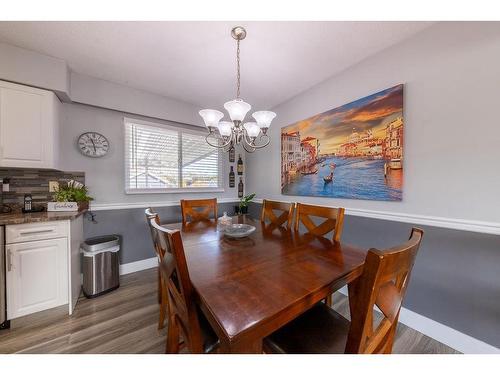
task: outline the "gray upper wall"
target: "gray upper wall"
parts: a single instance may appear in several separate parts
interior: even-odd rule
[[[237,199],[237,188],[228,188],[228,177],[230,165],[227,154],[223,154],[225,185],[225,191],[221,193],[180,193],[158,194],[125,194],[124,129],[124,117],[130,117],[173,126],[187,127],[180,124],[138,116],[132,116],[122,112],[94,107],[85,105],[64,103],[62,107],[60,134],[60,149],[62,157],[60,162],[62,170],[85,171],[86,184],[89,188],[90,194],[96,199],[92,203],[93,208],[102,205],[112,205],[141,204],[145,206],[149,204],[157,205],[173,201],[178,201],[182,198],[197,198],[214,197],[228,199]],[[110,150],[103,158],[92,158],[82,155],[77,148],[77,140],[79,135],[88,131],[96,131],[107,137],[110,143]],[[243,161],[246,156],[240,151]]]
[[[201,108],[192,104],[178,101],[170,98],[125,86],[100,79],[71,72],[71,100],[75,102],[144,116],[200,126],[204,127],[202,119],[198,112]]]
[[[274,109],[277,116],[270,130],[272,145],[248,157],[248,184],[250,190],[256,190],[261,198],[292,200],[351,208],[472,220],[500,223],[500,212],[496,207],[499,201],[500,175],[497,171],[500,158],[500,127],[498,123],[498,103],[500,96],[500,22],[441,22],[407,40],[365,60],[340,74],[316,86]],[[404,83],[405,155],[403,202],[385,202],[324,198],[282,196],[280,190],[280,128],[319,113],[342,105],[400,83]]]

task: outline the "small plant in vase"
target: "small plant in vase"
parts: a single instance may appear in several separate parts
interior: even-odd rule
[[[74,211],[88,209],[89,203],[93,198],[89,196],[87,187],[81,183],[73,180],[70,180],[67,185],[59,188],[54,194],[53,198],[54,202],[48,202],[48,211]]]
[[[249,194],[240,199],[240,201],[239,206],[236,206],[238,215],[239,214],[247,214],[248,212],[248,208],[249,204],[253,199],[256,195],[256,193],[251,193],[253,194]]]

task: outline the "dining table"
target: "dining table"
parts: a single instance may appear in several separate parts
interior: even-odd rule
[[[248,215],[233,216],[233,223],[249,224],[257,229],[247,237],[238,239],[230,238],[219,228],[216,221],[201,221],[184,224],[178,223],[163,225],[169,229],[180,229],[190,277],[198,304],[220,340],[219,353],[262,353],[263,339],[339,289],[355,280],[361,274],[367,250],[323,237],[316,236],[257,221]]]

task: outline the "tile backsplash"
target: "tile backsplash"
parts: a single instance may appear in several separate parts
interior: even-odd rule
[[[6,205],[14,210],[20,210],[23,204],[25,194],[31,194],[34,207],[45,205],[47,201],[52,201],[53,192],[49,192],[49,181],[57,181],[61,184],[72,179],[85,184],[85,176],[84,172],[68,172],[55,170],[39,169],[11,168],[0,168],[0,185],[1,195],[0,204]],[[4,192],[1,183],[5,179],[9,179],[10,192]]]

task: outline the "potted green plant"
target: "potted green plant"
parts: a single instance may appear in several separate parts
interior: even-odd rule
[[[70,180],[65,186],[61,187],[54,193],[53,202],[47,202],[47,211],[76,211],[86,209],[89,207],[89,202],[94,199],[89,196],[87,187],[81,183],[73,180]]]
[[[248,208],[249,204],[253,199],[256,195],[256,193],[251,193],[253,194],[249,194],[240,199],[240,201],[239,205],[235,207],[235,210],[237,214],[247,214],[248,212]]]

